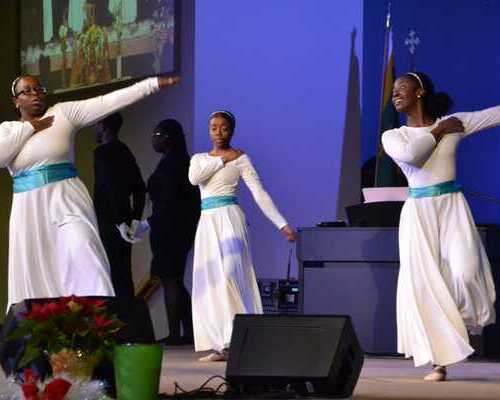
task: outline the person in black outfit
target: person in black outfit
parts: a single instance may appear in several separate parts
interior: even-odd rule
[[[199,189],[191,185],[188,179],[188,173],[190,158],[187,150],[182,125],[174,119],[165,119],[159,123],[155,129],[152,139],[152,144],[155,151],[163,154],[162,158],[147,182],[147,189],[152,202],[152,214],[147,220],[142,222],[141,227],[137,232],[140,236],[142,228],[149,224],[150,230],[150,242],[153,255],[151,270],[151,274],[160,278],[163,285],[169,330],[169,336],[159,341],[168,345],[193,344],[191,305],[190,296],[183,282],[187,256],[193,244],[197,225],[200,215],[200,196]],[[181,336],[181,324],[183,329],[183,336]]]
[[[123,122],[120,113],[115,113],[100,121],[95,127],[96,140],[99,145],[94,151],[94,169],[95,173],[94,194],[94,204],[96,212],[100,236],[107,254],[110,265],[112,283],[115,289],[116,297],[130,300],[134,299],[134,285],[132,277],[131,260],[131,247],[133,231],[139,224],[145,204],[146,188],[134,156],[128,147],[117,138]]]

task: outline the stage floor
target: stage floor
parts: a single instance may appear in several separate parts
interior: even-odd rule
[[[468,361],[449,368],[449,381],[437,383],[422,382],[422,377],[428,369],[424,368],[414,368],[411,361],[399,358],[367,357],[359,380],[352,398],[357,400],[442,399],[464,400],[475,399],[500,399],[500,362]],[[194,353],[193,347],[166,347],[164,355],[160,391],[172,395],[175,381],[184,389],[192,390],[200,386],[209,378],[214,375],[220,375],[224,376],[226,363],[222,362],[202,363],[197,361],[199,357],[208,353]],[[210,386],[215,387],[222,382],[216,379]]]

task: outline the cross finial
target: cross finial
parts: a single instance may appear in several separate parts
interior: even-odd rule
[[[409,51],[412,55],[414,55],[417,47],[420,43],[420,38],[419,38],[414,30],[411,30],[408,37],[406,38],[404,42],[407,47],[408,45]]]

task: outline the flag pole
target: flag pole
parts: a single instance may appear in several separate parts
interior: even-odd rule
[[[378,176],[379,164],[380,158],[383,152],[381,143],[381,139],[382,131],[381,133],[384,107],[384,94],[386,82],[387,75],[386,74],[386,69],[388,65],[388,61],[389,56],[388,52],[389,48],[389,43],[391,27],[391,2],[389,2],[387,10],[385,27],[384,44],[383,56],[382,77],[381,81],[382,83],[380,98],[380,102],[378,130],[377,138],[376,151],[375,177],[374,182],[374,186],[377,187],[379,182],[378,181]]]

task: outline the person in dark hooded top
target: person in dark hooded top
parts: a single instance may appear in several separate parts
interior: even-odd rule
[[[143,222],[135,235],[140,236],[144,233],[144,227],[149,225],[150,231],[150,242],[153,255],[151,270],[151,274],[160,278],[163,284],[169,331],[169,336],[161,340],[164,344],[171,345],[189,344],[193,343],[191,304],[190,296],[183,282],[187,256],[193,244],[200,213],[200,194],[198,188],[191,185],[188,179],[188,172],[190,160],[186,145],[183,129],[180,123],[173,119],[165,119],[157,124],[152,139],[152,144],[155,151],[162,154],[162,158],[147,182],[147,188],[152,204],[152,214],[147,220]],[[181,337],[181,324],[183,332]]]

